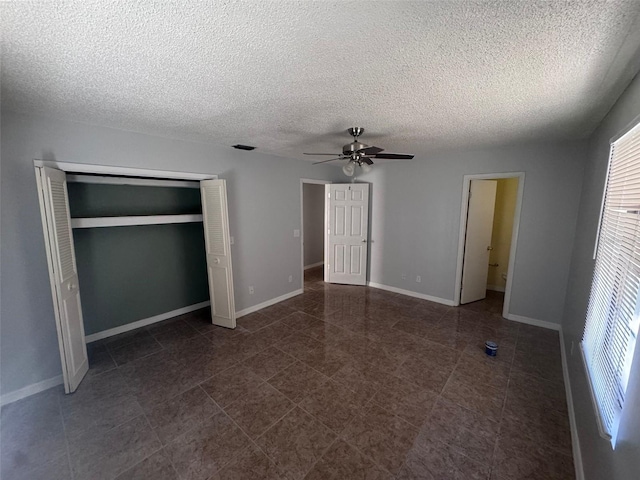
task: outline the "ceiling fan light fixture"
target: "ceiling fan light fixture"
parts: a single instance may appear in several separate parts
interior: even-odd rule
[[[354,175],[355,171],[355,167],[353,163],[351,161],[342,167],[344,174],[350,177]]]
[[[361,166],[363,173],[368,173],[372,170],[372,166],[365,163],[363,163],[359,166]]]

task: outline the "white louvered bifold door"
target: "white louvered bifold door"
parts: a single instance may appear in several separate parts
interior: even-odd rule
[[[68,203],[66,173],[50,168],[37,168],[39,193],[47,254],[49,265],[55,316],[61,356],[65,390],[68,393],[74,392],[87,372],[89,367],[86,346],[78,278]]]
[[[327,271],[328,282],[334,283],[358,285],[367,285],[368,219],[369,184],[330,184],[325,187],[329,195],[328,202],[328,222]]]
[[[226,188],[225,180],[206,180],[200,182],[202,202],[208,277],[211,303],[212,319],[213,324],[229,328],[235,328],[236,324],[230,242]]]

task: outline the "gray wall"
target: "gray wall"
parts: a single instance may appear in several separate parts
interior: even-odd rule
[[[372,182],[371,233],[371,281],[449,300],[454,300],[455,279],[463,183],[463,175],[525,171],[524,194],[514,272],[510,313],[549,322],[561,323],[581,186],[585,149],[585,142],[559,143],[541,143],[444,153],[429,156],[426,160],[388,163],[376,166],[371,173],[360,179]],[[422,283],[416,283],[416,275],[422,276]]]
[[[324,257],[324,238],[323,234],[324,228],[324,185],[310,184],[304,183],[303,188],[304,234],[304,266],[315,264],[323,261]]]
[[[616,449],[612,450],[610,443],[599,436],[585,372],[578,346],[582,336],[594,264],[593,255],[608,162],[610,139],[627,127],[633,119],[640,115],[640,77],[636,77],[592,137],[589,146],[588,160],[585,172],[568,287],[565,312],[562,324],[565,344],[568,355],[568,365],[585,475],[588,480],[597,480],[605,478],[613,480],[636,480],[640,474],[640,347],[636,347]]]
[[[188,142],[42,117],[3,112],[1,138],[2,175],[0,192],[2,238],[0,256],[1,281],[0,330],[1,394],[60,375],[61,371],[33,165],[33,158],[73,162],[216,174],[227,181],[228,187],[231,235],[235,237],[233,253],[236,308],[240,310],[301,288],[302,282],[300,267],[301,249],[299,238],[294,238],[292,230],[300,228],[300,178],[334,179],[343,177],[338,167],[312,166],[305,162],[255,152],[244,152],[210,144]],[[248,295],[248,285],[255,285],[255,295]],[[293,283],[288,283],[288,275],[293,275]]]

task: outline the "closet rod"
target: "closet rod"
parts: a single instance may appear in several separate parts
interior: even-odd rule
[[[203,219],[202,214],[185,214],[181,215],[166,215],[144,216],[125,216],[82,218],[71,218],[71,226],[73,229],[82,228],[97,228],[106,227],[129,226],[164,224],[191,223],[202,222]]]

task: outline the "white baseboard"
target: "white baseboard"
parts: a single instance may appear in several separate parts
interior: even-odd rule
[[[505,292],[505,288],[504,286],[492,285],[487,285],[486,289],[489,290],[499,292]]]
[[[0,405],[4,406],[5,405],[38,393],[61,384],[63,383],[63,375],[58,375],[58,376],[35,383],[9,393],[3,394],[0,398]]]
[[[543,328],[559,331],[561,327],[560,324],[555,323],[532,318],[514,314],[507,314],[504,318],[517,322],[531,325]]]
[[[373,282],[368,282],[368,286],[389,291],[396,293],[426,300],[450,306],[455,306],[455,302],[453,300],[445,299],[403,289]]]
[[[576,478],[576,480],[583,480],[585,479],[579,439],[576,420],[569,374],[567,358],[562,328],[560,328],[560,342],[562,365],[563,374],[570,427],[572,442],[572,449]]]
[[[262,309],[283,301],[303,293],[303,289],[299,289],[294,291],[278,297],[274,298],[253,306],[244,309],[236,312],[236,318],[239,318]]]
[[[170,318],[188,313],[204,308],[210,305],[210,301],[207,301],[184,307],[168,312],[120,326],[85,336],[85,342],[89,343],[116,335],[130,331],[135,329],[153,324]]]
[[[324,265],[324,261],[322,261],[320,262],[304,266],[304,270],[306,270],[317,267]]]

